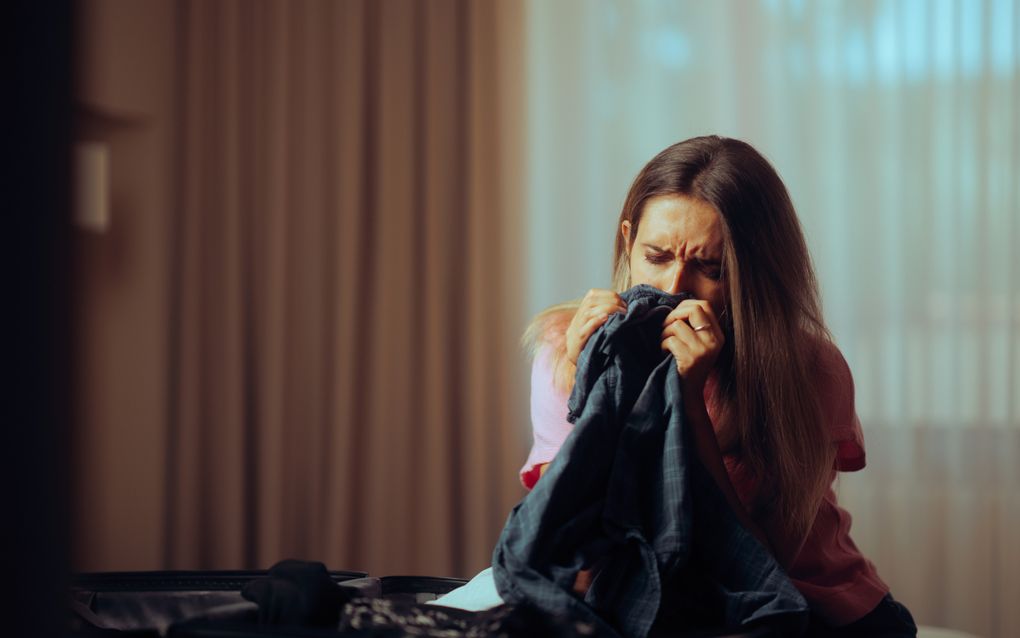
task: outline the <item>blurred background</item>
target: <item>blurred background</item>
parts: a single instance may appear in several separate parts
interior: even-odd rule
[[[505,516],[523,494],[516,475],[530,444],[527,359],[517,342],[530,316],[549,305],[608,285],[615,222],[630,182],[644,163],[670,143],[707,132],[746,139],[772,160],[791,192],[815,260],[830,326],[853,371],[869,457],[866,471],[840,477],[840,501],[854,516],[853,537],[919,621],[994,636],[1012,635],[1020,623],[1020,297],[1020,5],[1014,0],[759,1],[701,2],[578,0],[321,0],[84,0],[70,4],[70,94],[73,233],[67,238],[68,356],[67,492],[70,564],[74,570],[264,568],[285,557],[321,560],[333,569],[469,577],[486,565]]]

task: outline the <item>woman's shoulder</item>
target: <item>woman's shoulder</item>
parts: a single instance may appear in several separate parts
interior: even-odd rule
[[[808,338],[811,344],[811,359],[813,371],[836,383],[844,383],[849,382],[852,386],[852,375],[848,363],[837,345],[828,336],[812,336]]]
[[[566,332],[576,312],[576,307],[560,305],[544,311],[536,317],[529,331],[529,339],[532,343],[532,350],[536,355],[543,351],[553,353],[566,352]]]
[[[576,312],[576,306],[565,304],[545,310],[534,319],[526,335],[525,340],[533,356],[533,376],[550,380],[557,391],[569,393],[572,376],[567,369],[566,352],[566,332]]]
[[[838,445],[837,458],[837,469],[844,471],[853,471],[863,468],[865,463],[864,445],[860,422],[855,407],[855,392],[853,376],[847,361],[840,350],[832,340],[826,337],[814,337],[812,373],[821,408],[832,439]]]

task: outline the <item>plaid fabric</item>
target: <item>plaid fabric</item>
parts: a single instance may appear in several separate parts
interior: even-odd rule
[[[586,618],[607,635],[644,638],[657,620],[662,625],[696,627],[711,625],[737,628],[765,622],[783,632],[798,634],[807,622],[807,604],[766,549],[740,524],[691,447],[685,426],[679,375],[671,357],[660,349],[661,324],[667,314],[683,299],[642,284],[621,294],[628,306],[627,314],[614,314],[588,341],[579,359],[575,386],[567,407],[575,428],[536,486],[511,512],[493,553],[493,571],[498,592],[507,603],[530,603],[548,612]],[[571,592],[577,573],[599,561],[600,571],[583,601]]]

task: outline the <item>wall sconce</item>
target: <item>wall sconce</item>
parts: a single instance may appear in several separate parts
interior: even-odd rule
[[[110,197],[109,148],[107,144],[96,142],[79,142],[74,145],[74,163],[73,167],[74,177],[73,201],[74,205],[74,222],[77,227],[93,232],[102,233],[108,228],[110,221]]]

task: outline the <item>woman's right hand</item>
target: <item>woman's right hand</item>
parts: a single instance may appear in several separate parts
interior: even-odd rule
[[[575,367],[580,354],[591,335],[608,320],[610,314],[616,312],[626,312],[627,308],[626,304],[616,292],[603,289],[591,289],[583,298],[578,309],[566,331],[566,357],[568,362]]]

